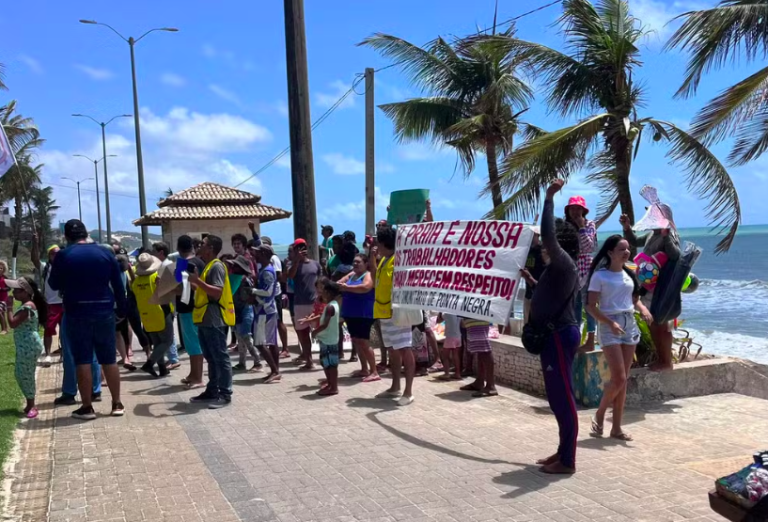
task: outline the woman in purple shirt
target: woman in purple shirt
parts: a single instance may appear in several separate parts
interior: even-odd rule
[[[361,364],[361,370],[359,374],[363,378],[363,382],[373,382],[381,380],[376,368],[375,354],[369,343],[371,328],[373,324],[373,310],[375,295],[373,280],[367,269],[368,263],[368,256],[359,252],[354,258],[353,265],[353,271],[342,278],[339,282],[343,295],[341,314],[345,321]]]

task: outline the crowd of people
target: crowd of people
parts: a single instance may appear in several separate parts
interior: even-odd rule
[[[199,238],[179,236],[174,253],[168,244],[158,241],[132,264],[121,244],[101,245],[92,242],[82,221],[70,219],[65,227],[66,246],[50,246],[44,263],[36,247],[31,251],[38,278],[0,279],[0,287],[11,289],[20,306],[1,315],[13,330],[17,348],[17,380],[27,400],[25,412],[30,419],[38,414],[35,405],[35,365],[42,353],[48,365],[54,336],[59,328],[63,366],[62,392],[55,405],[76,405],[79,390],[80,405],[71,415],[82,420],[96,419],[93,403],[101,400],[102,378],[110,391],[112,416],[124,415],[120,394],[120,371],[143,371],[155,378],[165,378],[179,366],[179,351],[189,355],[189,373],[179,381],[187,388],[201,391],[189,400],[218,410],[232,401],[233,372],[260,373],[265,385],[282,382],[281,360],[290,358],[284,312],[286,308],[298,338],[299,353],[292,362],[301,371],[315,370],[314,343],[325,375],[316,392],[323,397],[339,394],[339,363],[344,360],[345,333],[352,343],[348,361],[361,364],[350,376],[364,383],[379,382],[385,372],[391,373],[391,385],[376,397],[394,399],[402,407],[414,402],[414,377],[436,371],[438,380],[462,380],[471,374],[475,379],[460,388],[478,397],[497,396],[489,322],[447,314],[409,311],[392,306],[397,228],[381,220],[374,236],[366,236],[360,250],[353,231],[335,235],[332,226],[322,226],[319,260],[310,258],[307,242],[299,237],[289,247],[286,259],[278,258],[269,237],[261,237],[250,223],[250,237],[238,233],[230,238],[233,254],[222,254],[223,239],[212,234]],[[646,254],[665,249],[669,256],[679,255],[679,241],[673,229],[658,230],[638,241],[623,215],[624,235],[610,236],[597,251],[596,223],[587,219],[588,207],[583,197],[570,198],[563,219],[555,219],[553,199],[564,184],[558,180],[547,189],[540,230],[537,226],[523,277],[526,281],[524,323],[542,330],[540,356],[547,396],[559,426],[560,444],[554,454],[538,462],[546,473],[574,473],[578,424],[571,369],[578,350],[591,351],[598,340],[612,373],[591,426],[592,436],[602,436],[607,408],[613,408],[610,436],[627,442],[632,437],[621,428],[627,377],[640,336],[633,314],[637,312],[650,324],[662,370],[671,364],[670,325],[655,325],[649,311],[651,295],[643,295],[634,271],[627,269],[631,248],[644,244]],[[133,364],[134,337],[147,357],[140,368]],[[444,338],[439,345],[433,327],[444,322]],[[582,315],[587,317],[586,335],[582,343]],[[171,291],[160,291],[172,277]],[[429,203],[424,220],[433,220]],[[38,324],[45,326],[43,340],[39,337]]]

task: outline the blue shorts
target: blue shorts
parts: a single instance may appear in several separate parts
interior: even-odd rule
[[[613,314],[605,314],[609,319],[619,324],[624,331],[624,333],[618,335],[613,333],[608,324],[602,323],[599,325],[598,338],[601,348],[612,346],[625,345],[637,345],[641,339],[641,334],[635,319],[634,313],[630,312],[621,312]]]
[[[320,361],[323,368],[327,368],[338,367],[339,363],[339,344],[327,345],[319,342],[320,348]]]
[[[182,313],[178,314],[185,348],[189,356],[195,356],[202,355],[202,350],[198,334],[198,326],[193,323],[193,313],[189,313]]]
[[[248,305],[240,311],[240,313],[236,315],[235,331],[237,336],[244,336],[252,334],[254,322],[254,311],[253,306]]]
[[[64,319],[66,323],[65,333],[67,345],[72,353],[75,365],[92,365],[94,354],[100,366],[116,364],[116,321],[113,313],[83,316],[74,316],[70,314],[65,314]]]

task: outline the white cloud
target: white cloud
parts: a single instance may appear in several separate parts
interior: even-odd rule
[[[187,82],[185,78],[177,74],[169,72],[165,72],[167,73],[162,74],[160,80],[165,85],[173,87],[181,87],[185,86]]]
[[[249,59],[242,60],[236,56],[234,52],[227,50],[218,48],[211,44],[206,43],[202,46],[201,51],[204,57],[212,60],[219,61],[232,68],[248,72],[256,70],[255,64]]]
[[[398,147],[397,154],[401,159],[409,161],[420,161],[435,160],[442,156],[448,155],[452,152],[447,147],[437,146],[420,142],[414,142]]]
[[[679,24],[679,21],[673,21],[675,17],[687,11],[705,9],[711,7],[700,2],[692,1],[641,0],[635,0],[631,5],[631,12],[641,22],[643,29],[650,32],[647,36],[648,40],[653,43],[663,43]]]
[[[23,55],[19,55],[18,60],[28,67],[28,69],[35,74],[43,74],[43,68],[38,60],[26,54],[21,54]]]
[[[335,104],[350,88],[351,85],[339,80],[337,80],[328,85],[332,89],[328,92],[317,92],[315,95],[315,99],[318,106],[324,108],[328,108]],[[340,104],[338,108],[350,108],[355,106],[356,94],[351,94]]]
[[[107,80],[111,79],[114,75],[112,71],[108,69],[104,68],[98,68],[85,65],[81,64],[75,64],[74,67],[82,72],[94,80],[101,81]]]
[[[275,165],[281,168],[284,168],[291,169],[292,166],[290,153],[288,153],[279,159],[278,159]]]
[[[184,155],[206,154],[245,151],[257,144],[269,142],[272,138],[270,131],[264,127],[238,116],[223,113],[215,114],[201,114],[182,107],[177,107],[170,110],[166,116],[158,116],[148,109],[141,109],[141,128],[143,134],[164,145],[167,154]],[[132,123],[124,123],[126,128],[133,127]]]
[[[209,90],[222,99],[229,102],[234,104],[239,107],[243,106],[242,102],[238,95],[232,91],[218,85],[214,84],[209,84]]]
[[[329,207],[323,207],[318,213],[318,217],[323,221],[330,222],[341,219],[354,220],[365,220],[365,200],[363,199],[356,202],[337,203]],[[389,204],[389,194],[383,193],[380,187],[376,185],[374,193],[376,214],[382,214],[386,212],[386,208]]]
[[[365,173],[365,163],[356,159],[355,158],[338,153],[330,153],[322,156],[323,161],[328,165],[335,174],[346,175],[356,175]]]

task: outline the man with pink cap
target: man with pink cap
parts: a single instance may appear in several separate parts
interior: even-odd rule
[[[575,226],[578,231],[579,239],[579,254],[577,260],[577,264],[580,280],[580,292],[576,295],[575,304],[576,317],[580,325],[582,321],[582,310],[586,304],[586,293],[588,276],[592,260],[592,254],[597,248],[597,241],[596,226],[594,222],[585,218],[589,212],[584,196],[572,196],[565,208],[565,220]],[[594,351],[596,320],[587,312],[587,340],[579,351]]]

